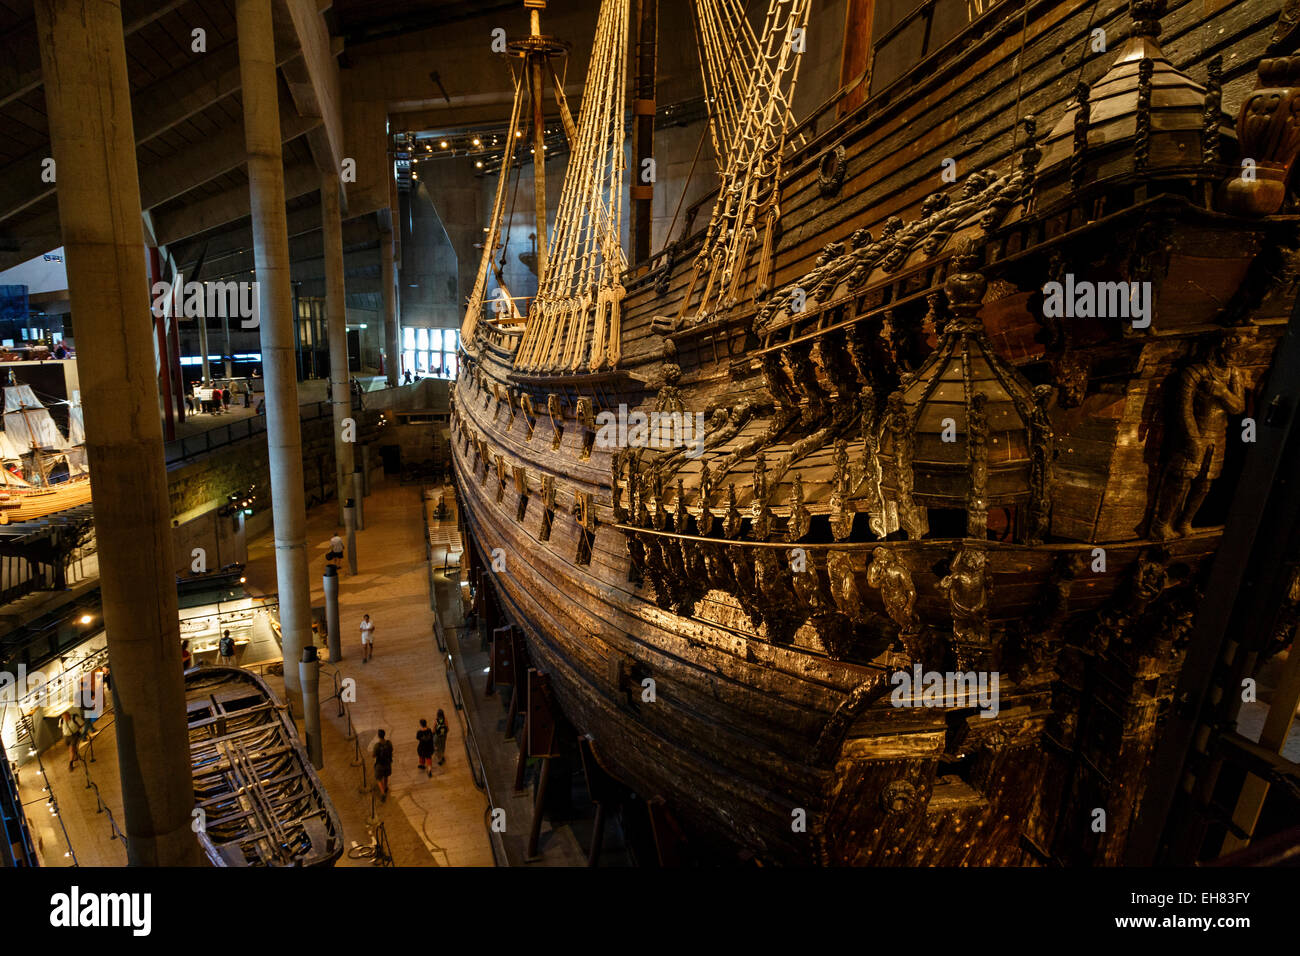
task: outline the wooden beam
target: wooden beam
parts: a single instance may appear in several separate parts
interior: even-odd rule
[[[228,125],[213,135],[155,164],[141,169],[141,192],[144,209],[153,209],[231,170],[243,166],[247,160],[242,123],[237,122]],[[320,118],[297,115],[287,95],[282,95],[280,117],[282,141],[288,143],[320,126]]]
[[[245,273],[254,267],[251,230],[246,222],[225,231],[187,240],[172,251],[181,266],[190,266],[196,262],[201,251],[205,252],[205,278],[211,268],[214,275]],[[290,253],[292,261],[322,255],[322,238],[319,208],[307,207],[288,214],[287,228],[290,239]],[[345,221],[343,227],[345,249],[367,242],[376,242],[380,233],[372,216],[360,219]]]
[[[157,240],[161,245],[170,245],[175,242],[251,215],[248,188],[242,185],[170,212],[156,214]],[[285,170],[284,183],[286,201],[314,192],[319,188],[319,171],[312,165],[302,164]]]
[[[339,72],[328,30],[314,0],[276,0],[273,6],[277,35],[294,41],[301,52],[300,56],[282,65],[282,72],[300,114],[307,116],[320,116],[323,122],[323,134],[312,139],[314,157],[322,171],[339,172],[344,153]]]
[[[9,32],[0,42],[0,108],[34,90],[42,84],[41,66],[35,20],[29,20]],[[189,0],[125,0],[122,4],[123,34],[128,37],[162,17],[184,5]]]

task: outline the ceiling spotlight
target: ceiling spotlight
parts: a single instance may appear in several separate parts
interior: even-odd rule
[[[515,134],[516,138],[521,138],[523,134],[521,130],[517,130]]]
[[[246,577],[241,575],[240,582],[242,584],[246,583]]]
[[[440,140],[440,147],[444,149],[448,148],[448,143],[446,140],[442,140],[441,142]]]
[[[79,620],[82,625],[87,625],[91,623],[92,619],[91,615],[87,614],[83,614]]]
[[[477,147],[481,145],[481,142],[479,138],[475,137],[472,141],[473,146]]]
[[[484,163],[480,160],[475,163],[476,168],[482,169],[484,167]]]

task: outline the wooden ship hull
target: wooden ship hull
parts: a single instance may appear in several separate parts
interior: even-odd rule
[[[35,520],[60,511],[86,504],[91,502],[91,484],[88,476],[78,476],[49,488],[37,489],[11,489],[0,491],[0,525],[23,521]]]
[[[237,667],[193,667],[185,673],[188,720],[196,806],[205,815],[198,836],[208,860],[215,866],[257,866],[280,867],[333,865],[343,852],[342,822],[314,769],[292,721],[267,684],[258,676]]]
[[[1166,57],[1155,41],[1164,4],[1136,4],[1133,38],[1081,98],[1072,87],[1093,4],[1046,4],[1027,35],[991,17],[966,52],[931,65],[928,77],[861,106],[786,158],[771,278],[750,261],[736,306],[698,315],[702,233],[672,247],[647,274],[625,276],[618,362],[519,363],[520,329],[484,322],[466,337],[453,408],[453,454],[468,567],[491,628],[518,627],[560,710],[609,773],[646,798],[659,797],[692,841],[773,863],[843,865],[1101,865],[1121,863],[1155,740],[1171,700],[1234,473],[1249,445],[1232,440],[1250,416],[1296,298],[1295,217],[1228,193],[1241,156],[1262,155],[1218,108],[1227,84],[1244,91],[1260,83],[1245,65],[1225,79],[1209,50]],[[1151,323],[1046,316],[1046,284],[1072,276],[1149,284]],[[1277,11],[1231,4],[1210,16],[1194,3],[1171,3],[1164,36],[1226,35],[1254,68]],[[609,444],[598,415],[623,411],[700,413],[706,423],[702,453]],[[898,674],[925,671],[997,675],[997,707],[939,704],[903,692]],[[958,159],[972,174],[934,194],[942,162],[975,127],[984,146]],[[1206,412],[1196,387],[1223,376],[1224,413]],[[1187,439],[1177,404],[1189,389],[1189,413],[1215,440]],[[1022,93],[1053,131],[1023,124]],[[1103,833],[1089,825],[1098,806],[1110,815]]]

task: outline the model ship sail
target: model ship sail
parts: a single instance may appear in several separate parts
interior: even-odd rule
[[[63,451],[69,447],[68,439],[64,437],[45,408],[28,385],[14,385],[4,389],[5,404],[4,419],[5,432],[14,446],[25,449],[26,453]]]
[[[91,500],[79,392],[74,394],[69,413],[70,438],[64,436],[29,385],[12,385],[4,389],[4,431],[0,435],[0,459],[25,469],[28,478],[20,478],[6,467],[0,470],[0,487],[7,489],[0,493],[0,524],[43,517],[49,514],[87,503]],[[60,481],[51,481],[51,471],[61,461],[66,463],[67,477]]]
[[[929,74],[911,78],[918,94],[870,100],[787,157],[785,143],[807,2],[772,0],[742,107],[723,102],[712,129],[729,150],[709,227],[647,276],[622,276],[620,377],[573,374],[593,365],[590,286],[560,285],[570,305],[533,313],[518,356],[507,338],[471,346],[456,385],[454,455],[469,571],[493,619],[522,629],[530,662],[604,768],[644,797],[659,796],[693,838],[776,861],[879,864],[1116,863],[1123,859],[1151,752],[1169,708],[1226,510],[1213,486],[1253,448],[1235,441],[1241,415],[1259,412],[1260,391],[1297,294],[1292,216],[1280,214],[1300,142],[1283,130],[1296,94],[1284,82],[1300,57],[1263,60],[1260,79],[1277,81],[1248,98],[1237,130],[1223,113],[1221,66],[1185,48],[1177,66],[1158,44],[1162,0],[1133,0],[1130,39],[1066,99],[1054,95],[1056,66],[1089,41],[1089,12],[1077,9],[1052,32],[980,38],[978,97],[959,82],[970,120]],[[697,412],[702,425],[690,449],[627,428],[627,441],[595,441],[594,415],[623,404],[640,414]],[[999,123],[956,183],[934,177],[935,193],[900,186],[917,150],[939,161],[966,124]],[[926,693],[932,675],[998,678],[987,707]],[[1053,75],[1024,79],[1053,119],[1045,136],[999,71],[1034,62]],[[1107,298],[1106,315],[1071,292],[1068,314],[1050,302],[1082,281]],[[1115,823],[1101,837],[1078,822],[1103,805]],[[645,677],[659,686],[657,703],[636,706]],[[727,6],[701,7],[700,23],[721,23]],[[510,574],[491,573],[495,548],[508,553]],[[557,252],[547,270],[580,269]],[[708,80],[720,100],[733,80]],[[720,62],[705,42],[706,76]],[[1242,179],[1243,157],[1260,176]]]

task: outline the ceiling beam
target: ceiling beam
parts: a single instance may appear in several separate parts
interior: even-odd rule
[[[301,55],[283,65],[282,71],[300,115],[321,117],[322,129],[308,140],[318,167],[322,172],[339,172],[344,153],[340,82],[337,60],[333,54],[331,40],[322,15],[317,9],[315,0],[274,0],[273,9],[276,35],[283,41],[292,42],[301,51]]]
[[[159,162],[140,169],[142,208],[152,209],[181,196],[193,189],[246,164],[245,131],[242,122],[230,124],[213,135]],[[320,118],[299,116],[287,95],[282,92],[280,114],[281,138],[286,144],[320,126]]]
[[[0,41],[0,108],[42,86],[40,51],[35,21],[29,20],[7,33]],[[128,37],[188,2],[188,0],[125,0],[122,4],[123,34]]]
[[[250,193],[247,185],[241,185],[212,196],[189,203],[171,211],[154,211],[157,230],[156,239],[160,245],[169,246],[181,240],[251,215]],[[320,174],[314,165],[305,163],[284,170],[284,193],[286,202],[320,189]]]

